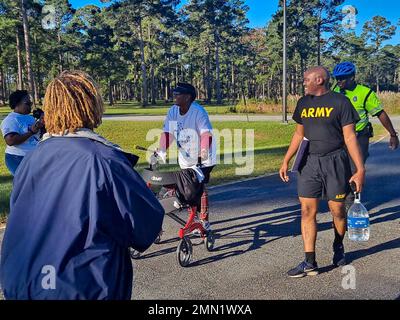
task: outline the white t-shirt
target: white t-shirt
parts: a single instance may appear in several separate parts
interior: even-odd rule
[[[17,133],[21,135],[27,133],[30,126],[34,124],[36,120],[32,115],[27,115],[21,114],[14,112],[12,112],[5,117],[1,123],[1,129],[3,137],[11,133]],[[29,152],[35,149],[38,143],[40,138],[39,133],[33,135],[21,144],[12,146],[7,146],[5,152],[9,154],[21,156],[25,156]]]
[[[178,161],[181,168],[189,168],[195,166],[198,162],[198,158],[200,154],[200,138],[202,133],[209,132],[212,134],[212,127],[206,110],[196,102],[193,102],[186,114],[181,115],[179,111],[179,106],[173,105],[169,110],[165,120],[163,130],[173,135],[178,147]],[[206,167],[216,165],[216,143],[215,138],[213,135],[211,148],[209,150],[208,158],[201,163]]]

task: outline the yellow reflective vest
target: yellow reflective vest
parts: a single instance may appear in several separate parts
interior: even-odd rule
[[[358,83],[354,90],[345,90],[345,94],[349,99],[358,113],[361,120],[356,124],[356,128],[355,128],[357,132],[361,131],[368,125],[369,121],[368,114],[374,116],[383,110],[382,105],[375,92],[371,89]],[[343,93],[337,85],[332,91]]]

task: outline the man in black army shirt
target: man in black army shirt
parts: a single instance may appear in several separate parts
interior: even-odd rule
[[[346,264],[343,242],[346,230],[346,215],[344,203],[345,197],[350,191],[349,182],[355,182],[357,191],[360,192],[364,181],[365,173],[361,152],[356,138],[354,126],[359,119],[350,101],[344,96],[329,90],[329,73],[326,68],[319,66],[308,69],[304,74],[305,96],[299,100],[292,118],[297,124],[296,129],[280,170],[280,177],[284,182],[288,182],[289,178],[287,174],[289,161],[295,154],[304,138],[309,140],[308,150],[298,170],[298,194],[301,205],[301,228],[305,254],[305,260],[296,267],[288,271],[289,277],[299,277],[318,274],[318,268],[315,256],[315,245],[317,233],[316,215],[318,210],[319,199],[327,199],[330,210],[332,214],[335,237],[333,245],[333,265],[340,266]],[[356,166],[356,172],[351,177],[350,161],[345,150],[346,146]]]

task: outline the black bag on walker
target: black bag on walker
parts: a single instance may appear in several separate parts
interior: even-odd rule
[[[192,169],[184,169],[176,173],[177,195],[180,202],[187,204],[191,206],[194,206],[200,203],[201,198],[203,191],[203,183],[200,183],[196,174],[196,172]]]

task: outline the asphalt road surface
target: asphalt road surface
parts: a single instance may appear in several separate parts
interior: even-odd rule
[[[333,232],[331,226],[331,217],[325,205],[321,205],[318,217],[317,259],[321,274],[298,279],[288,278],[285,273],[303,259],[302,241],[300,231],[300,209],[296,195],[296,185],[294,176],[289,184],[285,184],[275,175],[212,188],[210,192],[210,206],[212,227],[217,236],[214,252],[207,252],[203,244],[199,244],[199,239],[194,239],[193,261],[189,267],[183,268],[178,265],[175,250],[178,243],[177,233],[180,226],[169,217],[165,217],[163,243],[153,246],[138,259],[134,261],[134,284],[133,299],[282,299],[397,299],[400,295],[400,150],[390,151],[385,140],[372,146],[367,164],[367,180],[365,190],[361,197],[371,216],[371,237],[368,242],[360,244],[344,240],[350,267],[346,269],[331,267]],[[347,284],[355,285],[355,289],[348,288]],[[0,230],[0,242],[3,235]]]
[[[212,188],[210,200],[212,228],[217,234],[215,251],[210,253],[205,250],[204,245],[193,246],[194,262],[185,269],[177,265],[175,250],[178,243],[177,238],[178,225],[167,216],[164,223],[165,232],[163,244],[153,245],[140,259],[135,261],[134,299],[346,299],[394,299],[400,296],[400,223],[400,150],[390,151],[385,140],[372,146],[367,166],[367,180],[365,190],[362,195],[362,201],[371,214],[371,239],[366,243],[355,243],[345,239],[345,246],[350,264],[353,268],[335,268],[331,267],[333,232],[331,226],[331,217],[326,205],[322,205],[318,219],[318,233],[316,255],[321,274],[298,279],[288,278],[285,273],[303,259],[303,251],[300,230],[300,208],[296,194],[296,185],[294,177],[289,185],[282,183],[277,175]],[[345,289],[346,284],[354,284],[348,278],[355,273],[355,288]]]
[[[210,115],[209,117],[211,122],[218,121],[247,121],[254,122],[271,121],[282,122],[282,115],[273,115],[251,114],[239,114],[235,115],[229,114],[225,114],[223,115]],[[165,121],[165,115],[104,115],[102,120],[127,121]],[[400,116],[390,116],[393,123],[400,123]],[[370,120],[373,123],[380,124],[379,120],[375,117],[371,117]],[[292,122],[291,118],[291,114],[288,114],[288,120]]]
[[[211,121],[253,121],[257,122],[258,121],[281,121],[283,116],[275,115],[260,115],[254,114],[246,115],[240,114],[242,115],[234,115],[229,114],[225,115],[209,115]],[[103,120],[128,121],[164,121],[166,114],[164,115],[104,115]]]

